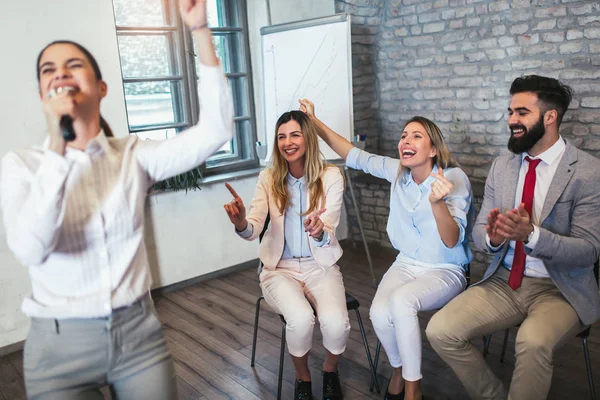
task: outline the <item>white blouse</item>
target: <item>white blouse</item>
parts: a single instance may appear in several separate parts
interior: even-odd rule
[[[10,152],[2,158],[0,177],[0,195],[8,245],[20,262],[29,267],[33,294],[24,300],[22,310],[28,316],[46,318],[86,318],[108,316],[113,309],[130,305],[149,291],[152,282],[144,241],[144,210],[146,193],[153,183],[185,172],[202,163],[233,137],[233,108],[230,90],[221,67],[200,66],[199,73],[200,123],[173,138],[162,141],[140,140],[134,135],[123,138],[107,138],[102,130],[83,151],[67,147],[64,157],[49,150],[47,144]]]

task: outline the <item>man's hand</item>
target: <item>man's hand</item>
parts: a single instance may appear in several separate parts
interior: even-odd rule
[[[488,219],[486,227],[486,232],[490,240],[490,244],[494,247],[498,247],[504,242],[505,238],[498,233],[496,223],[500,212],[498,208],[493,208],[488,215]]]
[[[498,215],[495,225],[497,234],[498,234],[509,240],[522,241],[526,241],[528,236],[530,235],[533,230],[533,225],[532,225],[529,213],[525,209],[525,204],[521,203],[517,209],[513,209]]]

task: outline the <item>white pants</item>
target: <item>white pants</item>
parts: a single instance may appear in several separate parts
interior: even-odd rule
[[[387,354],[391,366],[395,368],[402,367],[402,377],[408,381],[414,381],[422,379],[421,368],[421,358],[422,348],[420,327],[417,312],[440,308],[465,289],[467,280],[461,267],[449,265],[434,266],[436,265],[419,263],[400,255],[383,277],[379,285],[370,309],[370,317],[376,333]]]
[[[320,324],[323,340],[323,345],[331,353],[337,355],[344,352],[350,331],[350,327],[345,297],[345,290],[341,273],[337,265],[326,268],[321,267],[312,258],[308,259],[281,260],[275,270],[263,270],[259,278],[262,291],[266,301],[275,311],[283,315],[287,323],[286,332],[288,349],[291,355],[297,357],[302,357],[309,351],[312,345],[312,339],[315,321],[315,316],[311,303],[314,307]]]

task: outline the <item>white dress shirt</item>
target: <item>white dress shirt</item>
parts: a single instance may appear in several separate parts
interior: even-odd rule
[[[536,180],[532,207],[531,220],[534,230],[530,241],[525,246],[531,249],[535,248],[540,235],[538,225],[542,222],[539,221],[545,200],[555,173],[566,148],[565,142],[559,135],[559,140],[548,149],[536,157],[532,157],[525,153],[522,154],[522,159],[517,186],[517,190],[515,198],[515,208],[518,208],[521,203],[525,177],[529,168],[529,164],[525,159],[526,155],[533,159],[542,159],[536,169]],[[545,278],[549,277],[548,273],[542,261],[534,257],[527,255],[525,265],[524,275],[531,277],[540,277]],[[503,265],[510,270],[513,262],[516,241],[510,241],[508,249],[503,261]],[[486,241],[489,248],[492,252],[498,251],[502,245],[492,248],[489,236],[486,235]]]
[[[32,295],[24,300],[22,310],[28,316],[46,318],[86,318],[107,316],[116,308],[130,305],[148,292],[151,286],[151,278],[144,240],[144,210],[146,193],[153,183],[185,172],[201,164],[233,136],[233,110],[230,91],[221,67],[199,66],[200,123],[172,139],[161,141],[140,140],[134,135],[123,138],[107,138],[102,130],[83,151],[67,147],[64,157],[49,150],[47,144],[8,153],[2,159],[0,179],[0,194],[8,245],[21,263],[28,266],[32,284]]]

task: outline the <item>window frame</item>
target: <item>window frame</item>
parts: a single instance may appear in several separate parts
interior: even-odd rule
[[[132,126],[129,122],[129,111],[126,106],[129,135],[164,129],[175,129],[177,134],[198,123],[199,119],[198,81],[196,73],[196,57],[192,33],[183,22],[173,0],[161,0],[166,24],[159,26],[118,26],[117,16],[114,12],[117,40],[122,36],[140,36],[165,35],[167,42],[168,59],[171,75],[162,76],[124,77],[121,53],[119,57],[124,92],[127,83],[160,81],[161,82],[179,82],[179,84],[171,84],[171,99],[175,122]],[[234,116],[234,135],[232,141],[232,154],[213,157],[200,166],[203,176],[211,176],[258,167],[259,161],[255,149],[256,137],[256,119],[250,50],[246,0],[216,0],[218,6],[229,26],[210,27],[213,37],[232,35],[231,39],[223,42],[238,40],[236,52],[225,53],[237,58],[235,64],[240,65],[240,72],[225,72],[232,94],[233,101],[242,104],[241,109],[246,111],[246,115]],[[244,80],[241,89],[234,85],[234,79]]]

